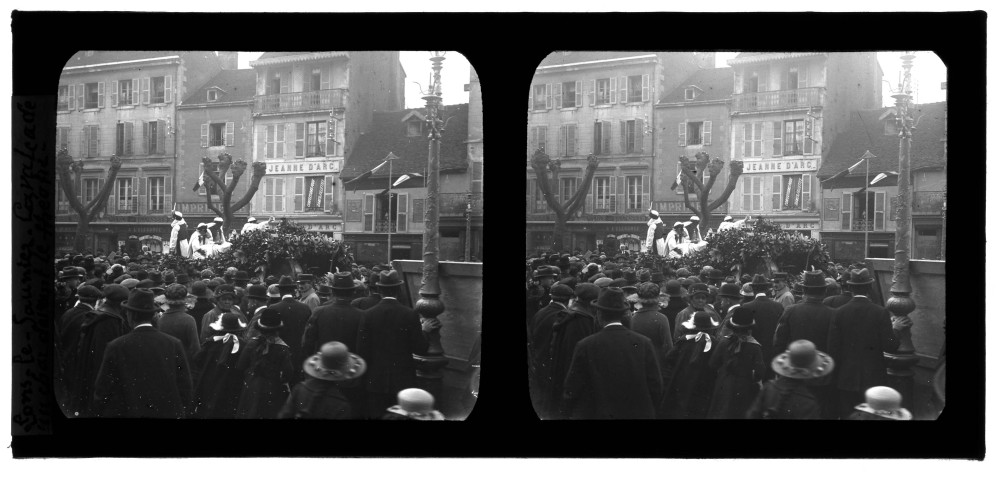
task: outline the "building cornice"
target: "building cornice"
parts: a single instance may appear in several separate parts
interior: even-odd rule
[[[730,66],[738,66],[745,65],[797,58],[803,58],[815,56],[827,56],[827,52],[769,52],[759,54],[741,57],[736,57],[725,62]]]
[[[617,64],[622,65],[633,64],[656,63],[658,57],[654,54],[638,56],[580,62],[536,67],[536,73],[547,73],[551,72],[576,70],[584,68],[602,68]]]
[[[95,64],[63,68],[63,73],[87,73],[110,70],[119,69],[131,68],[139,64],[166,65],[179,64],[181,60],[180,56],[174,55],[175,56],[158,57],[152,58]]]
[[[305,52],[300,54],[296,54],[278,57],[272,57],[248,62],[250,67],[256,67],[304,62],[327,59],[340,58],[346,58],[350,57],[349,52],[345,51],[329,51],[327,52]]]

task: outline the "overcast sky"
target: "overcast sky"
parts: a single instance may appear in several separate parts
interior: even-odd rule
[[[400,60],[406,74],[405,87],[405,108],[421,108],[425,106],[420,89],[428,89],[429,75],[432,71],[430,62],[431,54],[425,51],[401,51]],[[468,60],[460,53],[451,51],[446,53],[441,74],[443,93],[443,101],[445,105],[464,104],[469,102],[469,94],[464,89],[464,85],[469,83],[470,67]],[[250,68],[248,62],[256,59],[264,52],[239,52],[238,57],[239,68]],[[413,82],[419,82],[420,87]]]
[[[946,101],[946,91],[941,89],[941,83],[947,81],[946,67],[940,59],[934,53],[927,51],[915,52],[916,57],[913,61],[912,73],[913,93],[913,102],[919,104]],[[899,72],[901,71],[901,55],[905,52],[878,52],[878,61],[883,71],[883,79],[891,84],[883,83],[884,101],[883,106],[894,106],[894,100],[891,96],[891,86],[897,90]],[[726,60],[734,58],[738,52],[716,52],[716,67],[727,67]]]

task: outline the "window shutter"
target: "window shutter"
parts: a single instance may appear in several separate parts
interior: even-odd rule
[[[102,152],[101,147],[101,142],[100,125],[93,125],[93,140],[95,144],[95,157],[101,156]]]
[[[686,122],[682,122],[678,124],[678,146],[685,147],[687,143],[686,140]]]
[[[280,75],[280,93],[284,94],[289,93],[290,79],[290,72],[282,72]]]
[[[116,201],[117,189],[118,185],[113,185],[110,191],[108,200],[106,204],[106,210],[107,214],[112,215],[117,215],[117,206]],[[120,181],[116,179],[116,183]]]
[[[123,102],[127,102],[132,105],[138,105],[139,103],[140,89],[139,78],[131,79],[130,99],[122,99]]]
[[[613,198],[615,199],[616,205],[615,211],[619,213],[625,213],[626,202],[625,201],[626,192],[625,183],[625,176],[620,176],[618,177],[614,177],[612,182],[613,186]]]
[[[234,146],[234,138],[235,122],[227,122],[225,128],[225,142],[224,142],[226,146]]]
[[[374,224],[373,220],[374,214],[374,196],[371,194],[364,194],[364,220],[363,231],[372,232],[374,229]]]
[[[881,231],[885,229],[885,199],[886,197],[885,192],[875,192],[874,199],[874,230]]]
[[[607,154],[611,154],[611,121],[604,121],[603,126],[602,139],[604,144],[602,153]]]
[[[209,146],[209,123],[204,123],[200,125],[201,133],[201,147],[205,148]]]
[[[79,110],[84,110],[85,108],[84,94],[85,90],[85,84],[77,84],[77,105]]]
[[[135,214],[139,214],[139,204],[142,192],[140,192],[140,177],[136,176],[131,178],[132,182],[132,198],[131,213]],[[145,188],[142,189],[145,191]]]
[[[596,89],[596,80],[594,79],[590,81],[589,101],[591,106],[594,106],[596,103],[597,90]]]
[[[409,199],[409,194],[405,193],[399,193],[397,200],[397,211],[396,232],[406,232],[407,230],[408,209]]]
[[[135,141],[135,135],[136,135],[134,126],[136,122],[126,122],[126,154],[131,156],[136,154],[135,152],[136,150],[134,145]]]
[[[545,84],[545,107],[547,110],[553,108],[552,85],[550,84]]]
[[[324,177],[324,202],[323,206],[325,212],[332,213],[336,210],[333,203],[333,175],[328,175]]]
[[[645,73],[642,77],[642,101],[646,102],[650,100],[650,75]]]
[[[559,126],[559,132],[557,142],[557,156],[561,157],[565,156],[566,148],[566,126]]]
[[[774,156],[782,156],[783,151],[782,148],[782,139],[783,135],[782,130],[782,123],[778,121],[774,121],[772,124],[773,141],[772,154]]]
[[[626,121],[622,120],[620,122],[620,153],[625,154],[627,146],[626,142],[627,138],[626,129]]]
[[[149,149],[149,123],[143,120],[143,153],[147,155],[151,153]]]
[[[530,158],[534,152],[538,147],[538,127],[530,126],[529,129],[529,139],[527,147],[527,154]]]
[[[553,84],[554,100],[554,108],[560,110],[563,106],[563,99],[562,84],[560,83]]]
[[[644,137],[643,130],[644,132],[643,124],[644,120],[638,118],[635,122],[635,126],[634,137],[635,141],[634,152],[637,153],[643,153],[643,145]]]
[[[617,83],[617,78],[612,76],[609,80],[610,87],[609,88],[609,103],[613,104],[617,103],[618,94]]]
[[[585,205],[584,209],[586,214],[593,214],[594,210],[595,195],[594,194],[597,183],[597,179],[593,176],[592,182],[593,182],[588,191],[586,198]]]
[[[142,84],[141,89],[141,104],[150,104],[150,77],[143,77],[141,80]]]
[[[173,177],[168,175],[164,177],[164,210],[173,209],[173,191],[172,193],[173,185]]]
[[[577,124],[567,126],[568,132],[568,149],[567,156],[573,156],[577,155],[577,139],[576,130]]]
[[[650,207],[650,175],[642,175],[642,189],[641,208],[646,205]]]
[[[575,81],[575,107],[582,107],[582,97],[583,93],[582,89],[583,89],[582,81]]]
[[[761,177],[754,177],[752,182],[753,188],[753,206],[754,210],[759,211],[765,210],[763,205],[764,199],[763,189],[764,179]]]
[[[163,120],[157,120],[157,152],[155,153],[161,154],[165,153],[166,122]]]
[[[772,198],[772,210],[780,210],[782,206],[782,175],[773,175]]]
[[[619,80],[620,96],[620,103],[627,103],[628,99],[628,77],[622,75]]]
[[[145,214],[149,214],[152,210],[152,199],[153,193],[150,184],[150,177],[144,177],[139,180],[142,182],[144,189],[141,193],[141,197],[143,204],[142,208],[140,208],[139,213]]]
[[[277,178],[276,181],[277,190],[276,195],[276,210],[281,212],[285,212],[285,192],[284,188],[285,184],[285,178]]]
[[[330,89],[330,68],[320,68],[320,86],[321,90],[326,90]]]
[[[798,73],[798,84],[795,88],[806,88],[808,84],[808,69],[806,65],[801,65],[797,67]]]
[[[851,230],[851,211],[852,197],[851,193],[842,193],[841,212],[841,230]]]
[[[812,178],[810,174],[802,174],[802,204],[801,206],[803,211],[808,211],[810,210],[812,187]]]
[[[303,195],[304,185],[304,177],[294,177],[294,212],[302,212],[304,209],[303,205],[303,201],[304,193]]]
[[[812,155],[814,152],[814,143],[811,138],[813,135],[813,122],[810,117],[806,117],[804,121],[803,149],[804,155]]]
[[[118,107],[118,81],[110,81],[109,84],[108,97],[109,95],[109,107]]]
[[[76,87],[73,84],[67,85],[67,94],[68,110],[72,111],[76,109]]]
[[[84,158],[89,157],[89,140],[90,134],[89,130],[90,126],[84,126],[82,130],[81,140],[80,147],[80,152],[79,157]]]
[[[166,75],[164,81],[164,103],[172,103],[172,92],[173,88],[172,81],[172,75]]]
[[[327,122],[323,121],[318,124],[318,144],[321,148],[321,155],[327,155],[328,153],[326,148],[327,146]],[[290,128],[291,128],[292,124],[289,124]]]
[[[305,156],[305,123],[295,123],[295,156],[301,158]]]
[[[711,145],[712,137],[712,121],[704,121],[702,127],[703,127],[702,136],[702,141],[703,145]]]

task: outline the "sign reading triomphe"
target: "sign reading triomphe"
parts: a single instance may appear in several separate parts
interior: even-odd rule
[[[340,162],[336,160],[325,161],[305,161],[289,162],[283,161],[267,162],[266,174],[301,173],[338,173],[340,170]]]

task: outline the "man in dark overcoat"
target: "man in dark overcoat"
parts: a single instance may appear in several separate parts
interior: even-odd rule
[[[125,307],[131,332],[111,342],[107,347],[94,390],[95,407],[102,417],[165,418],[183,418],[192,397],[192,382],[184,348],[179,340],[152,327],[153,314],[158,310],[154,303],[153,291],[137,288],[131,294]]]
[[[104,287],[103,294],[106,302],[92,315],[88,315],[82,323],[74,360],[75,365],[68,370],[68,375],[73,375],[78,387],[75,399],[70,405],[73,416],[86,417],[100,414],[92,409],[94,386],[107,347],[110,342],[125,334],[129,329],[125,316],[124,302],[128,299],[129,293],[128,289],[120,285],[112,284]]]
[[[352,295],[361,282],[355,280],[349,272],[341,272],[336,274],[331,288],[334,296],[333,303],[320,306],[314,310],[308,320],[302,340],[302,350],[308,355],[312,352],[320,352],[320,347],[329,342],[341,342],[351,351],[357,351],[357,342],[359,330],[364,315],[362,311],[351,305]],[[355,413],[365,412],[364,386],[360,385],[346,385],[341,390],[349,400]]]
[[[278,283],[279,292],[282,296],[280,301],[266,308],[280,312],[284,325],[279,331],[279,336],[289,347],[293,365],[299,365],[308,357],[316,352],[304,349],[302,342],[307,323],[312,313],[311,307],[293,298],[298,286],[289,276],[282,276]],[[301,369],[295,369],[292,383],[297,383],[305,377]]]
[[[623,321],[629,308],[622,289],[610,287],[591,303],[596,310],[603,329],[577,343],[564,384],[562,415],[572,419],[653,419],[662,394],[662,378],[656,350],[649,338],[625,328]]]
[[[648,282],[637,287],[636,301],[640,304],[640,308],[635,312],[629,323],[630,330],[643,335],[650,339],[655,348],[660,369],[662,373],[663,383],[667,381],[668,370],[666,363],[667,357],[673,348],[672,334],[669,319],[658,311],[659,293],[659,287],[655,284]]]
[[[565,284],[557,284],[551,290],[551,303],[537,312],[527,325],[528,352],[529,360],[530,397],[537,414],[542,414],[545,403],[544,398],[545,386],[549,384],[550,372],[550,342],[557,313],[568,309],[568,304],[573,295],[573,290]]]
[[[831,308],[836,309],[847,303],[852,299],[853,295],[846,282],[847,282],[850,277],[850,271],[844,271],[839,274],[838,281],[842,291],[840,294],[830,296],[825,298],[822,303]]]
[[[533,283],[529,286],[526,297],[526,320],[531,319],[539,309],[550,303],[549,290],[556,280],[556,274],[547,266],[541,266],[532,272]]]
[[[669,297],[666,305],[660,308],[659,312],[669,319],[669,325],[673,340],[675,337],[675,326],[674,321],[679,312],[688,307],[688,303],[682,293],[681,283],[673,278],[665,283],[664,290],[665,294]],[[652,280],[659,276],[663,278],[662,272],[656,272],[652,276]]]
[[[752,330],[752,335],[761,345],[763,358],[771,358],[777,354],[777,349],[783,348],[783,344],[774,346],[774,338],[779,319],[785,309],[781,304],[768,297],[767,292],[772,284],[762,274],[758,274],[753,277],[751,284],[755,297],[752,301],[743,304],[743,308],[748,308],[754,313],[755,325]],[[773,377],[772,372],[767,370],[764,378],[769,379]]]
[[[89,285],[82,285],[77,290],[78,302],[61,316],[56,325],[55,334],[55,351],[56,363],[54,387],[57,399],[66,416],[72,416],[69,407],[71,394],[77,392],[76,377],[70,374],[71,369],[76,363],[76,350],[79,342],[81,329],[87,317],[95,315],[95,304],[103,295],[96,287]]]
[[[575,289],[573,302],[566,311],[558,312],[554,320],[550,340],[550,364],[549,384],[542,386],[545,396],[542,411],[537,411],[541,419],[552,419],[561,418],[559,408],[562,401],[564,389],[563,384],[570,367],[574,349],[579,341],[597,332],[599,328],[595,315],[595,309],[591,302],[599,297],[600,288],[592,283],[580,283]]]
[[[379,281],[376,285],[383,297],[377,305],[365,311],[360,325],[357,344],[358,354],[368,362],[369,372],[362,380],[365,384],[369,418],[380,419],[386,409],[395,404],[397,392],[404,389],[418,386],[412,354],[424,355],[427,351],[428,343],[424,334],[441,325],[437,319],[422,321],[416,311],[400,303],[397,299],[402,283],[397,270],[380,271]]]
[[[895,352],[899,345],[898,331],[911,323],[905,316],[892,322],[890,312],[882,306],[873,303],[868,297],[873,279],[868,269],[859,270],[853,270],[847,283],[854,296],[850,301],[835,311],[830,327],[828,338],[828,350],[838,364],[833,377],[839,398],[838,415],[843,418],[852,413],[855,406],[861,402],[867,389],[875,386],[886,385],[886,365],[883,352]]]
[[[351,306],[363,311],[364,311],[376,305],[382,299],[375,286],[377,282],[378,284],[379,272],[374,271],[368,276],[367,281],[370,293],[368,296],[353,299],[351,302]]]

